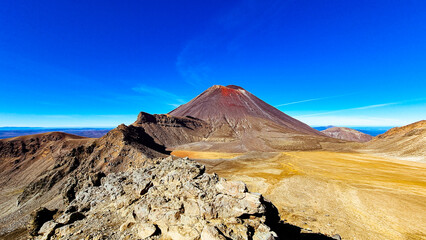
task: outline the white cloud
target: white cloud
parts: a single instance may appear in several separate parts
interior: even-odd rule
[[[277,107],[289,105],[301,103],[315,101],[330,99],[335,98],[347,96],[355,94],[356,93],[348,93],[350,94],[346,94],[333,96],[324,97],[316,98],[309,99],[297,101],[286,103],[281,104],[274,106]]]
[[[167,104],[174,107],[175,108],[179,107],[181,104]]]

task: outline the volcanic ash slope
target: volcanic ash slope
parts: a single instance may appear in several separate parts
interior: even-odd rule
[[[426,163],[426,120],[422,120],[405,126],[392,128],[383,134],[377,136],[370,141],[366,147],[373,152],[377,152],[394,157],[397,157],[404,160],[411,160]]]
[[[191,117],[205,121],[210,127],[208,134],[203,141],[195,142],[182,146],[175,147],[174,149],[200,151],[237,152],[257,151],[270,152],[286,150],[314,150],[322,148],[322,143],[339,143],[343,141],[327,137],[322,133],[312,128],[296,119],[291,117],[265,102],[260,99],[248,91],[238,86],[232,85],[224,86],[214,85],[187,103],[178,107],[169,113],[173,117]]]

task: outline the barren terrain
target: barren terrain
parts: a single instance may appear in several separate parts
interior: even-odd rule
[[[314,232],[320,232],[331,235],[340,234],[343,239],[426,239],[426,186],[426,164],[422,163],[392,159],[361,153],[342,153],[321,151],[299,152],[263,153],[234,154],[224,153],[176,151],[171,154],[183,157],[188,156],[195,159],[206,165],[209,172],[214,172],[230,180],[240,180],[246,182],[250,191],[262,193],[278,207],[282,218],[293,224],[310,229]]]

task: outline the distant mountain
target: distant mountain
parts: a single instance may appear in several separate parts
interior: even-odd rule
[[[178,117],[193,117],[204,121],[210,125],[211,129],[205,140],[201,142],[193,143],[189,146],[184,146],[192,150],[231,151],[229,152],[260,151],[295,150],[321,149],[321,142],[333,141],[320,132],[300,121],[291,117],[263,101],[241,87],[233,85],[224,86],[214,85],[187,103],[178,107],[168,114]]]
[[[289,116],[272,106],[263,101],[241,87],[233,85],[224,86],[214,85],[186,104],[180,106],[168,114],[175,116],[190,116],[198,118],[208,122],[217,128],[227,125],[234,130],[245,128],[251,128],[255,126],[260,119],[269,121],[288,129],[288,131],[314,135],[321,135],[318,131],[303,123]]]
[[[350,128],[363,133],[373,136],[373,137],[381,134],[384,133],[392,127],[379,127],[371,126],[373,127],[363,126],[358,126],[356,127],[348,127]],[[334,127],[336,127],[332,125],[328,125],[330,126],[318,126],[312,127],[315,129],[319,131],[321,131]]]
[[[312,127],[315,129],[319,131],[322,131],[327,129],[330,128],[335,127],[332,125],[328,125],[330,126],[326,126]]]
[[[406,157],[421,161],[426,162],[426,120],[422,120],[405,126],[393,128],[382,134],[375,137],[368,145],[369,148],[393,155],[399,157]]]
[[[0,131],[4,131],[17,130],[37,130],[44,129],[46,128],[40,127],[0,127]]]
[[[335,138],[349,141],[362,142],[366,142],[370,141],[373,137],[369,135],[350,128],[340,127],[332,127],[325,130],[320,131],[328,136]]]
[[[103,136],[113,128],[54,128],[32,127],[0,127],[0,139],[10,138],[20,136],[30,135],[51,132],[63,132],[80,136],[94,138],[98,138]]]

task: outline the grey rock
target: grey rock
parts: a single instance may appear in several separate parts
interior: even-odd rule
[[[101,184],[86,184],[76,195],[70,206],[57,220],[49,222],[42,234],[43,238],[51,233],[53,239],[57,238],[66,239],[80,239],[88,236],[112,239],[133,238],[144,239],[200,239],[204,240],[243,239],[277,239],[277,236],[265,222],[267,214],[278,214],[274,212],[266,213],[266,203],[260,194],[250,193],[243,182],[226,181],[214,174],[206,174],[204,166],[187,159],[177,159],[167,158],[159,161],[154,165],[145,168],[129,170],[125,172],[113,173],[102,178]],[[48,230],[54,228],[55,224],[62,225],[53,232]],[[80,209],[86,209],[83,215]],[[279,219],[278,215],[273,219]]]
[[[337,240],[341,240],[341,236],[338,234],[336,234],[332,236],[332,238]]]

